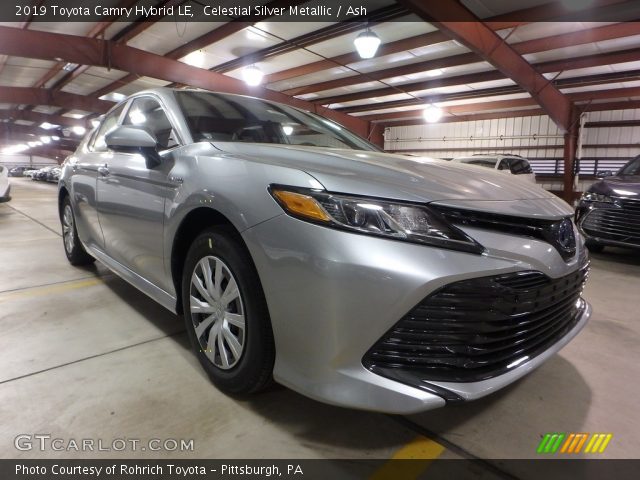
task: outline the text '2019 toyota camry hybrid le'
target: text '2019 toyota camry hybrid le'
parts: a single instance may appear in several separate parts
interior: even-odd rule
[[[65,251],[72,265],[98,260],[152,298],[183,317],[196,355],[216,386],[225,392],[246,393],[261,390],[273,380],[313,398],[337,405],[395,413],[411,413],[484,396],[522,377],[567,344],[587,323],[591,307],[580,297],[588,270],[586,250],[573,222],[570,206],[538,187],[484,168],[384,153],[330,120],[292,107],[249,97],[192,90],[155,89],[137,94],[112,109],[65,162],[59,185],[59,204]]]

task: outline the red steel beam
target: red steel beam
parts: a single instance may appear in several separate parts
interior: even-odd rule
[[[515,99],[472,103],[447,107],[443,109],[443,113],[454,115],[505,109],[534,106],[538,105],[533,98],[522,98],[520,99]],[[380,122],[418,118],[422,117],[423,108],[417,109],[360,116],[358,118],[367,121],[376,122]]]
[[[526,18],[528,22],[547,21],[566,14],[566,10],[556,2],[550,2],[542,5],[501,15],[496,16],[483,20],[486,25],[493,30],[501,30],[515,27],[523,23],[521,19]],[[336,67],[338,65],[345,65],[362,60],[356,52],[349,53],[288,69],[265,76],[264,80],[266,84],[272,83]],[[377,53],[377,57],[388,55],[447,41],[449,38],[440,31],[436,31],[381,45]],[[612,0],[605,2],[600,2],[600,6],[621,3],[621,0]]]
[[[366,104],[341,107],[335,109],[346,113],[351,113],[378,110],[415,105],[423,105],[427,103],[433,103],[504,95],[524,92],[518,85],[507,86],[459,92],[398,100],[377,103],[371,102]],[[563,89],[591,86],[639,80],[640,76],[640,70],[623,72],[616,72],[556,80],[552,83],[558,88]],[[491,75],[476,75],[470,74],[457,77],[452,77],[443,80],[453,80],[441,83],[436,82],[435,86],[456,85],[486,81]],[[485,72],[489,73],[501,73],[499,72]]]
[[[454,123],[481,120],[535,116],[547,115],[543,109],[537,108],[532,109],[516,110],[470,114],[445,116],[437,123]],[[424,125],[425,121],[422,119],[410,119],[408,120],[402,120],[395,122],[382,122],[374,124],[386,127]]]
[[[38,88],[43,87],[61,71],[66,63],[63,62],[58,62],[32,86]],[[110,19],[111,20],[99,22],[90,29],[85,36],[92,38],[98,37],[117,20],[117,16]],[[122,0],[117,7],[129,7],[139,1],[137,0]],[[76,70],[83,67],[80,65]]]
[[[95,99],[91,97],[63,92],[50,92],[44,89],[27,87],[0,87],[0,103],[58,106],[62,108],[75,109],[91,112],[104,113],[108,111],[114,104],[113,102]]]
[[[10,121],[22,120],[35,122],[37,125],[47,122],[51,124],[69,127],[78,126],[88,127],[90,125],[90,121],[57,115],[53,115],[25,110],[6,110],[0,110],[0,120],[12,120]]]
[[[56,33],[36,31],[25,31],[7,27],[0,27],[0,54],[15,55],[30,58],[49,59],[59,57],[74,63],[111,68],[130,72],[135,75],[146,76],[221,92],[251,95],[322,113],[362,135],[368,135],[368,124],[354,117],[328,109],[320,108],[315,104],[298,99],[261,87],[251,88],[240,80],[217,73],[191,66],[175,60],[121,44],[109,41]],[[101,113],[102,109],[84,108],[77,106],[72,107]],[[37,101],[17,102],[11,99],[9,103],[22,103],[37,104]],[[88,102],[101,102],[95,98],[82,97]],[[51,96],[58,94],[65,94],[65,92],[51,92]]]
[[[177,60],[191,53],[216,43],[256,23],[270,17],[267,15],[262,15],[244,19],[240,18],[235,21],[226,23],[215,29],[168,52],[164,56],[171,59]],[[93,93],[92,96],[96,97],[100,97],[136,80],[138,76],[130,73],[124,77],[109,84]],[[302,3],[307,0],[275,0],[266,5],[270,8],[274,8]]]
[[[511,45],[517,53],[524,54],[542,52],[564,47],[572,46],[629,36],[640,35],[640,21],[630,23],[622,23],[575,32],[522,42]],[[506,78],[502,72],[496,70],[451,77],[432,79],[398,85],[394,87],[385,87],[312,100],[324,105],[397,94],[400,90],[408,92],[440,87],[496,80]],[[534,66],[541,73],[547,73],[558,67],[557,62],[546,62]],[[361,81],[367,81],[366,77]]]
[[[519,54],[492,30],[482,23],[466,7],[456,2],[423,2],[416,0],[400,0],[400,3],[427,21],[436,20],[435,24],[439,30],[456,40],[462,43],[508,77],[512,79],[532,96],[548,113],[550,117],[563,131],[567,131],[570,125],[571,105],[569,99],[539,73]],[[454,18],[461,20],[453,22],[447,19]]]

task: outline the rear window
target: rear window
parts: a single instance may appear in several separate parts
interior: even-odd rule
[[[496,159],[487,158],[483,158],[469,157],[467,158],[461,158],[457,160],[463,163],[481,166],[494,169],[496,164]]]

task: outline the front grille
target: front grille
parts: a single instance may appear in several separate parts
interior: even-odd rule
[[[582,228],[587,235],[617,242],[634,245],[640,245],[640,200],[618,198],[614,198],[614,204],[605,208],[595,208],[587,213],[581,225]]]
[[[540,219],[461,209],[436,205],[431,206],[436,209],[449,221],[455,225],[459,225],[490,230],[507,233],[511,235],[519,235],[539,239],[552,245],[565,261],[572,259],[576,252],[576,244],[572,221],[567,217],[557,220]]]
[[[499,375],[544,351],[566,334],[577,322],[586,306],[580,297],[588,272],[588,264],[563,278],[553,279],[538,271],[527,271],[460,281],[447,285],[426,298],[405,316],[368,351],[362,363],[375,373],[407,383],[421,384],[432,380],[443,381],[468,382],[484,380]]]

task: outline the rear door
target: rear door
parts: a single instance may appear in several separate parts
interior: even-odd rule
[[[162,159],[161,164],[150,168],[144,155],[137,153],[112,152],[106,166],[107,171],[98,178],[99,219],[104,233],[106,252],[114,260],[166,291],[172,289],[165,275],[163,250],[164,218],[165,202],[172,194],[176,185],[168,179],[174,164],[173,150],[181,143],[159,99],[151,95],[143,95],[132,100],[122,120],[123,125],[143,126],[153,133],[158,141],[158,150]]]

